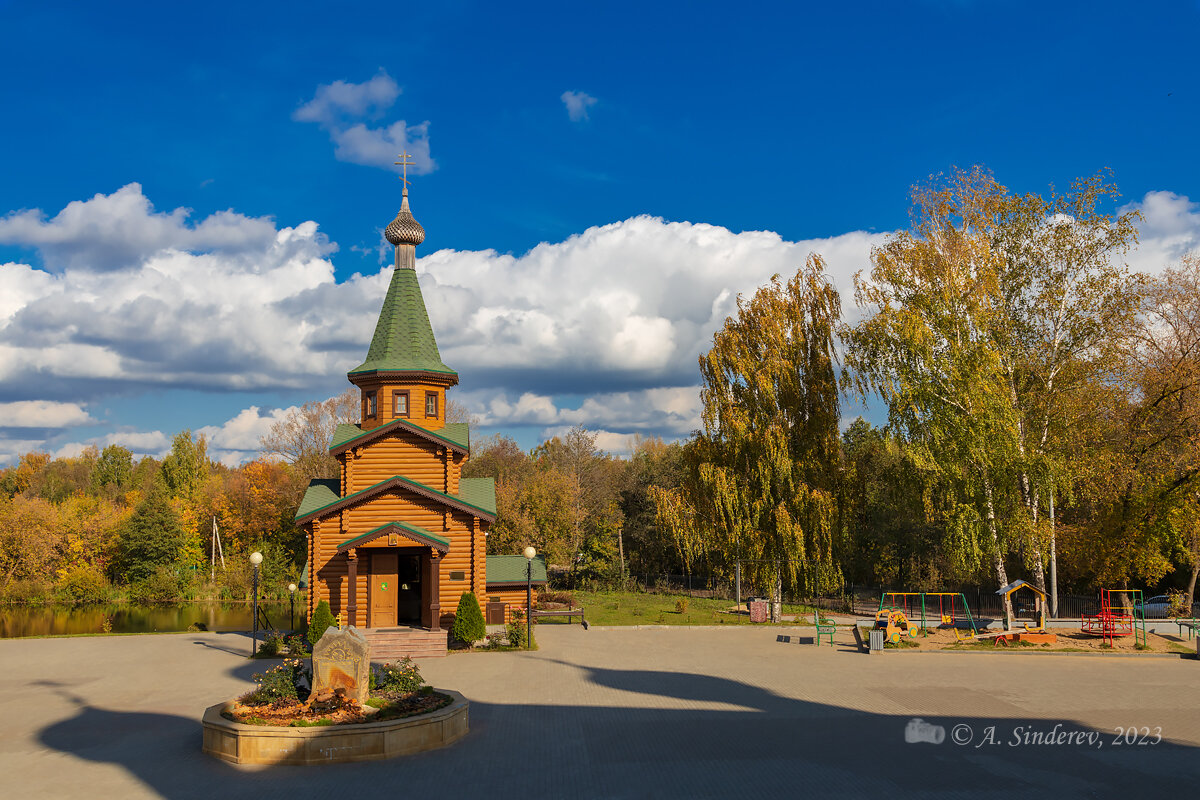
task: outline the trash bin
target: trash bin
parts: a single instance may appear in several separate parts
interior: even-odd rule
[[[756,599],[748,602],[750,614],[750,619],[752,623],[763,623],[767,622],[769,614],[768,615],[769,603],[764,599]]]
[[[882,653],[884,646],[884,639],[885,631],[877,629],[871,629],[869,632],[869,652],[873,654],[878,653]]]

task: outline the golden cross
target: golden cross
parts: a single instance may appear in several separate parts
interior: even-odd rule
[[[401,159],[393,164],[402,166],[402,180],[405,191],[409,184],[407,177],[407,167],[415,165],[415,162],[411,161],[411,155],[406,151],[398,156]]]

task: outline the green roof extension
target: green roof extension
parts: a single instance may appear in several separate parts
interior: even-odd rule
[[[528,562],[523,555],[488,555],[486,559],[486,585],[527,583],[526,567]],[[537,555],[532,561],[532,583],[547,583],[547,573],[545,561],[543,555]]]
[[[458,497],[464,502],[487,511],[495,517],[497,513],[494,477],[488,477],[483,478],[460,478]]]
[[[297,520],[318,509],[336,502],[340,499],[340,481],[336,479],[313,479],[307,488],[295,516]]]
[[[457,383],[457,373],[442,362],[423,299],[415,269],[395,268],[389,287],[365,361],[350,371],[350,375],[380,371],[415,371],[440,373],[455,377]]]

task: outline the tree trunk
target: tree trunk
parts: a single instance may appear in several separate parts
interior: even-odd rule
[[[1041,591],[1046,592],[1046,579],[1042,552],[1037,537],[1037,525],[1039,517],[1039,499],[1037,489],[1030,489],[1028,475],[1023,471],[1021,476],[1023,498],[1030,513],[1034,528],[1033,535],[1033,540],[1030,544],[1034,583]]]
[[[626,573],[623,545],[623,525],[618,525],[617,530],[618,545],[620,569],[620,576],[622,587],[624,589]]]
[[[1193,564],[1189,583],[1186,594],[1186,605],[1187,613],[1190,617],[1193,613],[1192,609],[1193,607],[1195,590],[1197,579],[1200,574],[1200,559],[1193,559]]]
[[[773,622],[777,623],[781,621],[782,589],[782,576],[778,559],[776,562],[772,593],[771,617]]]
[[[1052,486],[1048,493],[1048,516],[1050,528],[1050,600],[1051,618],[1058,619],[1058,591],[1057,572],[1054,491]]]
[[[985,473],[983,481],[986,503],[988,529],[991,535],[994,564],[999,587],[1007,586],[1009,582],[1004,562],[1004,556],[999,544],[993,500],[993,489],[989,475]],[[1014,617],[1010,595],[1005,595],[1004,600],[1005,626],[1006,630],[1011,629],[1012,623]]]

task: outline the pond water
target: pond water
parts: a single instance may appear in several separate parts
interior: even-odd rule
[[[197,602],[153,605],[123,604],[70,607],[60,606],[0,606],[0,638],[63,634],[102,633],[105,618],[110,620],[112,633],[141,633],[185,630],[194,623],[201,623],[210,631],[249,631],[252,627],[252,606],[247,603]],[[289,628],[289,603],[260,602],[260,607],[273,627],[285,630]],[[302,602],[298,602],[296,608],[297,620],[304,614]]]

